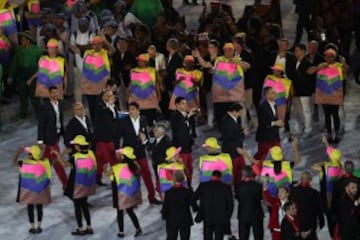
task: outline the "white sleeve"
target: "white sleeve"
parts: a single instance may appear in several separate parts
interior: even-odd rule
[[[127,28],[132,24],[141,24],[142,22],[134,15],[130,12],[128,12],[123,20],[124,27]]]

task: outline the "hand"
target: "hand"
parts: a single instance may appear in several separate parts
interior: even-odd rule
[[[309,231],[303,232],[300,233],[301,237],[304,239],[305,239],[310,235],[311,231],[310,229]]]
[[[246,136],[250,135],[250,129],[247,127],[243,129],[244,135]]]
[[[298,147],[299,143],[299,141],[297,137],[292,137],[292,142],[291,143],[294,148],[297,147]]]
[[[341,56],[339,59],[342,64],[346,64],[346,59],[345,58]]]
[[[320,69],[324,68],[328,66],[328,63],[325,62],[318,65],[319,70]]]
[[[192,51],[192,55],[196,58],[200,57],[200,53],[198,49],[197,48],[193,50]]]
[[[281,128],[282,127],[285,125],[283,121],[281,120],[275,120],[277,121],[273,121],[273,125]]]
[[[192,108],[190,111],[189,115],[187,116],[190,117],[196,115],[199,111],[199,109],[197,108]]]
[[[26,81],[26,85],[29,86],[31,85],[33,80],[31,79],[30,79]]]
[[[56,150],[53,148],[51,148],[50,153],[51,154],[53,154],[57,156],[60,156],[60,153]]]
[[[144,141],[148,139],[147,138],[146,135],[142,132],[140,132],[139,135],[140,140],[143,142],[146,142]]]
[[[246,155],[247,155],[247,151],[245,149],[241,148],[236,148],[236,150],[239,154],[243,156]]]
[[[46,145],[44,144],[38,144],[38,145],[43,152],[44,150]]]
[[[327,146],[329,144],[326,136],[324,134],[322,137],[322,143],[326,145]]]

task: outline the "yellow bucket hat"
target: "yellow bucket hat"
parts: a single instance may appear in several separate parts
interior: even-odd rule
[[[281,147],[277,146],[273,146],[275,147],[270,148],[269,153],[270,151],[271,158],[275,161],[279,161],[283,160],[283,153]]]
[[[281,64],[276,64],[270,68],[273,70],[276,70],[284,72],[284,66]]]
[[[149,54],[139,54],[137,58],[135,58],[139,61],[149,62],[150,56],[149,58]]]
[[[51,39],[47,42],[47,47],[50,48],[57,48],[58,46],[58,40],[57,40],[53,38]]]
[[[204,145],[203,143],[202,147],[209,147],[217,150],[221,148],[219,144],[218,143],[217,139],[214,137],[210,137],[206,139]]]
[[[170,160],[181,152],[182,148],[180,147],[177,148],[173,146],[169,148],[166,151],[166,156],[165,160],[169,161]]]
[[[136,159],[136,157],[134,153],[134,149],[132,147],[126,146],[117,150],[116,151],[116,152],[121,154],[125,156],[130,159]]]
[[[41,150],[39,146],[37,145],[33,145],[29,147],[25,147],[24,150],[26,152],[32,155],[32,156],[35,160],[39,160],[41,157]]]
[[[86,146],[90,144],[86,141],[86,138],[82,135],[77,135],[70,143],[74,145]]]
[[[224,43],[223,49],[234,49],[234,47],[233,43],[226,43],[225,45]]]
[[[335,148],[331,147],[327,147],[327,153],[332,163],[339,164],[341,159],[342,155],[341,151]]]

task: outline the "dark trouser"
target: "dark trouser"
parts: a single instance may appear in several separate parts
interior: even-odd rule
[[[87,197],[82,198],[76,199],[73,200],[74,204],[75,215],[79,229],[83,227],[82,220],[82,216],[83,214],[87,224],[87,226],[91,226],[91,223],[90,214],[87,201]]]
[[[133,207],[126,209],[126,211],[128,214],[133,224],[137,231],[140,227],[137,216],[136,215],[134,212]],[[124,210],[118,210],[117,213],[117,218],[119,230],[119,232],[124,232],[124,218],[123,214]]]
[[[97,101],[98,96],[96,95],[86,95],[86,97],[88,105],[91,121],[93,124],[95,121],[95,113]]]
[[[35,86],[28,86],[27,87],[26,82],[20,82],[18,87],[20,100],[20,116],[21,118],[25,118],[27,116],[27,112],[29,107],[29,99],[35,111],[36,117],[38,117],[39,116],[40,104],[39,98],[36,98],[35,95]]]
[[[235,102],[227,102],[223,103],[214,103],[214,113],[215,121],[217,126],[220,127],[221,121],[223,117],[224,117],[228,110],[228,108]]]
[[[358,49],[359,51],[360,49],[360,21],[356,20],[354,20],[353,23],[354,24],[353,27],[356,46]],[[355,16],[354,14],[353,19],[360,19],[360,15]]]
[[[223,240],[224,236],[224,233],[226,226],[223,224],[208,223],[204,221],[204,240],[213,240],[214,238],[213,234],[214,235],[215,233],[215,240]]]
[[[333,119],[334,123],[334,128],[336,132],[339,131],[340,127],[339,109],[339,105],[329,105],[323,104],[323,108],[325,117],[325,123],[327,131],[327,133],[331,134],[332,130],[331,118]]]
[[[170,240],[177,240],[179,232],[180,232],[180,239],[183,240],[188,240],[190,239],[191,227],[192,226],[172,226],[168,224],[166,226],[167,238],[165,239]]]
[[[159,116],[157,109],[147,109],[145,110],[140,110],[141,115],[143,115],[144,116],[146,120],[147,126],[153,127],[154,126],[154,122],[156,122]]]
[[[296,30],[296,34],[294,44],[300,43],[302,38],[303,31],[304,27],[307,32],[310,30],[311,24],[310,18],[310,14],[302,13],[300,13],[298,17],[297,27]]]
[[[324,212],[326,213],[325,214],[326,218],[329,231],[329,233],[332,239],[334,236],[336,224],[336,217],[334,213],[328,210]]]
[[[29,221],[31,224],[34,223],[34,213],[35,207],[36,205],[37,215],[37,222],[41,222],[42,221],[43,213],[43,205],[41,204],[29,204],[28,206],[27,204],[27,209]]]
[[[161,101],[159,102],[159,106],[161,109],[164,119],[167,120],[170,118],[169,104],[170,100],[170,96],[168,92],[166,91],[167,92],[162,92]]]
[[[239,239],[242,240],[248,240],[249,238],[250,233],[250,229],[251,227],[253,232],[254,238],[254,240],[263,240],[264,236],[263,219],[264,218],[260,218],[258,219],[254,219],[254,221],[246,222],[239,222]]]

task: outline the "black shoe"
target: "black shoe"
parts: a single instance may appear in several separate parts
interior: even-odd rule
[[[85,232],[82,230],[78,228],[73,232],[71,232],[72,235],[79,236],[85,235]]]
[[[36,233],[42,233],[42,229],[43,228],[39,227],[36,229]]]
[[[37,229],[35,228],[30,228],[29,230],[29,234],[30,233],[34,234],[37,233]]]
[[[135,234],[134,237],[137,237],[142,235],[142,230],[141,229],[137,229]]]
[[[125,236],[126,235],[122,232],[121,232],[116,235],[120,238],[124,238]]]
[[[93,229],[91,228],[87,228],[84,232],[84,234],[91,235],[95,234],[94,233]]]
[[[91,204],[89,203],[87,204],[89,208],[93,208],[94,206]]]
[[[234,236],[231,236],[227,239],[230,240],[236,240],[238,239]]]
[[[155,198],[151,200],[149,200],[150,204],[159,205],[163,204],[162,203],[161,201]]]

